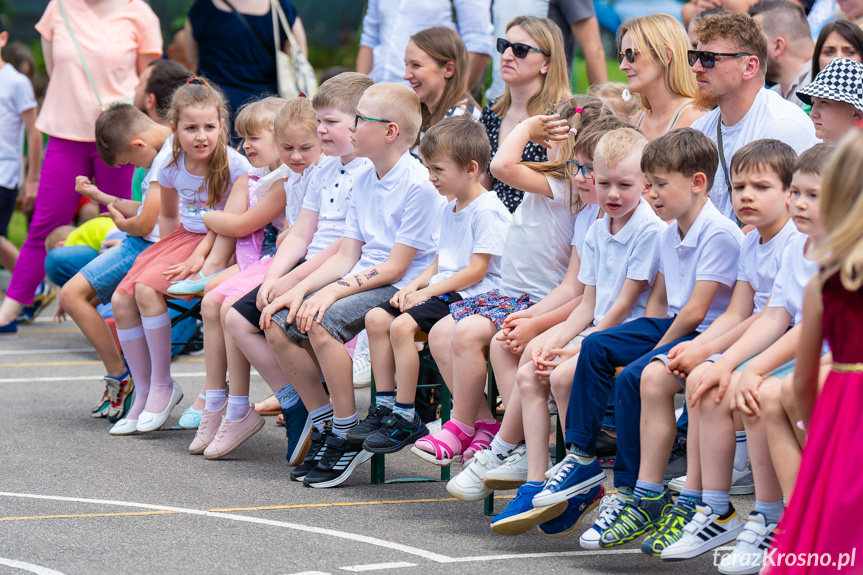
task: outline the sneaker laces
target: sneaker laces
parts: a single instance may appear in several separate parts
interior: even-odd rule
[[[558,487],[571,470],[575,467],[576,463],[573,459],[564,459],[559,466],[556,473],[547,481],[546,486],[549,487]]]
[[[106,385],[106,392],[108,396],[110,404],[113,406],[117,406],[121,401],[122,382],[111,377],[105,377]]]
[[[371,364],[370,359],[370,355],[366,353],[354,355],[352,362],[352,369],[354,374],[360,373],[367,369]]]
[[[617,494],[612,493],[604,496],[600,503],[600,511],[595,523],[597,525],[603,529],[607,529],[616,520],[623,508],[624,504]]]

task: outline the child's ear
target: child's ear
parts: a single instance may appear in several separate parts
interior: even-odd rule
[[[692,187],[692,192],[695,194],[699,194],[706,190],[707,184],[707,177],[705,173],[701,172],[696,172],[692,177],[691,181]]]
[[[395,141],[398,137],[400,133],[400,127],[395,122],[391,122],[387,124],[387,129],[385,135],[385,140],[387,143],[391,143]]]
[[[129,143],[130,147],[135,148],[146,148],[147,146],[146,142],[140,137],[136,136]]]
[[[470,160],[470,161],[466,168],[466,174],[469,178],[473,178],[478,175],[479,171],[478,163],[474,160]]]

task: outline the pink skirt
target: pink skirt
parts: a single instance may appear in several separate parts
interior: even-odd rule
[[[215,301],[222,304],[227,298],[239,298],[247,294],[262,283],[264,277],[267,270],[274,259],[270,257],[264,260],[256,262],[210,291],[207,295]]]
[[[140,254],[135,261],[133,266],[118,286],[116,292],[121,293],[134,294],[136,283],[142,283],[163,294],[167,294],[167,290],[172,284],[162,273],[175,264],[183,263],[194,251],[206,234],[189,232],[180,225],[175,231]],[[173,298],[191,300],[193,296],[172,296]]]
[[[842,573],[863,573],[863,523],[855,516],[863,499],[863,473],[859,470],[863,456],[863,373],[842,373],[831,371],[815,404],[799,473],[790,504],[778,526],[775,546],[765,560],[766,573],[771,575],[829,573],[838,573],[837,564],[843,564]]]

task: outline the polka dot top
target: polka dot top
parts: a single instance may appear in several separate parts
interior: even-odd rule
[[[492,188],[510,212],[514,212],[523,199],[524,192],[511,187],[496,179],[488,169],[488,173],[492,180]],[[490,143],[491,158],[494,157],[499,147],[499,134],[502,118],[496,115],[491,109],[491,105],[487,105],[482,111],[481,122],[485,125]],[[521,159],[523,161],[547,161],[547,149],[530,141],[525,147]]]

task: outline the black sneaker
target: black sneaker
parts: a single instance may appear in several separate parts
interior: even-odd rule
[[[613,467],[617,449],[617,439],[608,434],[603,430],[601,430],[597,440],[595,456],[599,459],[603,468],[609,468]]]
[[[687,473],[687,458],[686,441],[685,437],[678,437],[672,449],[663,482],[666,486],[670,481]]]
[[[362,445],[366,438],[376,431],[382,426],[384,421],[392,414],[392,409],[385,406],[378,406],[370,405],[368,414],[366,418],[347,432],[347,441],[353,444]]]
[[[303,481],[305,477],[310,471],[316,467],[323,454],[323,450],[326,439],[332,432],[328,425],[323,432],[319,431],[313,426],[310,436],[311,442],[303,463],[295,467],[290,473],[290,479],[294,481]]]
[[[304,486],[318,488],[326,488],[338,486],[347,480],[355,468],[372,457],[371,453],[364,450],[333,434],[328,433],[322,455],[316,467],[307,474],[303,481]]]
[[[372,453],[385,454],[394,453],[413,443],[418,439],[430,433],[417,414],[410,423],[400,415],[393,413],[385,420],[380,428],[366,438],[362,445],[363,449]]]

